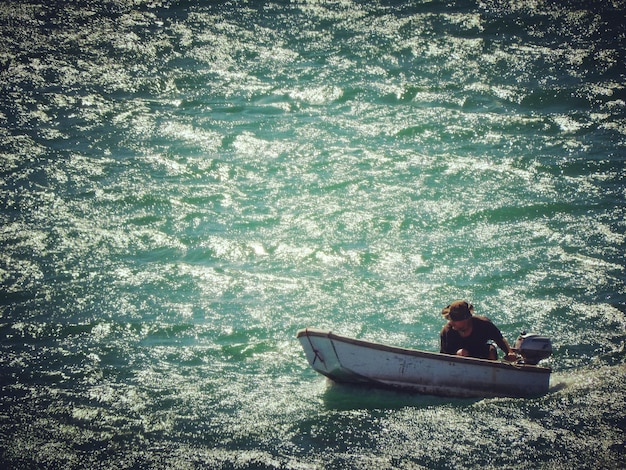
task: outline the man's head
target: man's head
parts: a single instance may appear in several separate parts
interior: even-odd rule
[[[459,300],[452,303],[447,306],[442,310],[442,314],[447,320],[456,322],[466,320],[472,317],[473,311],[473,306],[467,302],[463,300]]]

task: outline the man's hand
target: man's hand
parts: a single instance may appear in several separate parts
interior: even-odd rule
[[[504,360],[511,362],[513,362],[517,360],[518,358],[517,354],[515,352],[511,351],[505,355]]]

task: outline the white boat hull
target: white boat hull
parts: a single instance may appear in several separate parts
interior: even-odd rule
[[[551,369],[546,367],[511,363],[463,357],[390,346],[341,336],[325,331],[314,329],[304,329],[297,332],[298,338],[313,369],[338,383],[348,383],[390,388],[431,395],[462,397],[492,397],[496,396],[523,397],[540,396],[548,391]]]

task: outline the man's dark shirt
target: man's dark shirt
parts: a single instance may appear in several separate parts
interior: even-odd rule
[[[486,317],[472,316],[472,332],[467,338],[462,338],[459,333],[451,328],[450,324],[445,325],[440,334],[440,352],[447,354],[455,354],[460,349],[466,349],[471,357],[483,358],[488,359],[489,349],[488,341],[492,340],[499,343],[503,337],[499,329]]]

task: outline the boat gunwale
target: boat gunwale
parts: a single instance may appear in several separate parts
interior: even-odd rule
[[[485,359],[444,354],[444,353],[424,351],[415,349],[389,345],[377,342],[338,335],[329,330],[323,330],[312,328],[300,329],[296,334],[296,338],[307,336],[319,337],[342,342],[366,348],[418,357],[426,358],[436,360],[441,360],[477,366],[506,369],[510,370],[512,368],[521,372],[543,373],[550,374],[552,369],[549,367],[524,364],[519,364],[502,361],[496,361]]]

